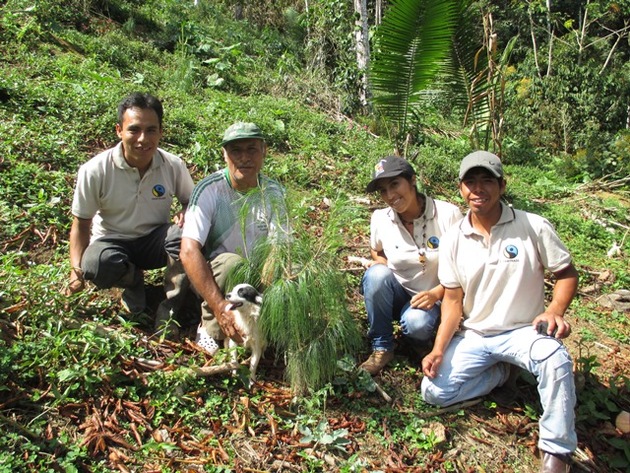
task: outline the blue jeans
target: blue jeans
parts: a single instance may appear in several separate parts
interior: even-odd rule
[[[446,350],[437,375],[433,380],[424,376],[421,386],[423,398],[429,403],[442,406],[446,406],[484,395],[507,381],[509,374],[509,363],[531,372],[537,380],[543,414],[539,422],[539,448],[549,453],[568,454],[574,451],[577,446],[574,409],[576,400],[571,358],[564,346],[554,339],[541,336],[529,325],[518,329],[491,336],[483,336],[470,330],[454,336]]]
[[[369,326],[368,336],[371,341],[374,350],[393,350],[394,346],[393,325],[394,320],[399,320],[404,335],[421,342],[428,342],[434,336],[440,317],[440,303],[436,304],[429,310],[415,309],[410,306],[411,297],[396,279],[393,273],[385,264],[375,264],[367,269],[362,280],[361,292],[364,296]]]

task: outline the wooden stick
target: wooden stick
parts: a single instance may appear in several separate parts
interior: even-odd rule
[[[238,368],[241,364],[237,361],[231,361],[226,363],[219,365],[204,367],[199,367],[193,368],[193,370],[197,376],[201,377],[212,376],[219,374],[222,374],[230,372]]]
[[[378,383],[374,382],[375,386],[375,390],[380,394],[387,403],[391,403],[392,402],[392,398],[384,391]]]

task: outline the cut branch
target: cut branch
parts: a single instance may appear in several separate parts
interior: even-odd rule
[[[205,377],[228,373],[238,368],[242,364],[237,361],[231,361],[226,363],[219,365],[204,367],[193,368],[193,370],[198,377]]]

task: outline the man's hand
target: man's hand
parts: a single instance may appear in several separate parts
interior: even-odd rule
[[[238,343],[242,343],[242,336],[238,331],[235,325],[234,320],[234,315],[230,310],[232,306],[228,301],[224,301],[223,308],[215,313],[216,319],[224,334]]]
[[[543,313],[537,316],[532,323],[534,330],[539,322],[546,321],[548,324],[547,334],[551,335],[557,327],[555,338],[560,339],[570,336],[571,328],[569,324],[563,317],[567,310],[577,290],[578,280],[578,273],[572,263],[569,266],[558,272],[553,272],[556,279],[553,291],[553,296],[551,301]]]
[[[430,378],[434,378],[437,374],[443,359],[443,355],[432,351],[427,355],[426,355],[422,361],[422,369],[424,374]]]
[[[555,338],[560,339],[568,337],[571,333],[571,328],[569,323],[565,320],[563,316],[551,313],[546,311],[535,318],[532,324],[533,328],[537,329],[538,323],[545,322],[548,324],[547,331],[547,335],[551,336],[557,328]]]
[[[179,212],[173,216],[173,221],[179,228],[183,228],[184,222],[185,221],[184,218],[185,214],[184,211],[181,211]]]
[[[71,295],[79,292],[83,290],[85,286],[85,282],[82,271],[78,268],[72,268],[69,282],[64,292],[67,297]]]

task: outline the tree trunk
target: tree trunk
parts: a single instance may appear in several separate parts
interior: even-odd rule
[[[367,0],[354,0],[354,8],[358,16],[355,27],[355,37],[357,61],[358,68],[361,73],[361,86],[359,92],[359,99],[362,106],[366,106],[368,94],[367,73],[369,65],[370,50],[369,45],[368,17],[367,10]]]
[[[548,58],[547,71],[546,76],[551,76],[552,70],[553,49],[554,37],[554,30],[551,19],[551,0],[546,0],[547,14],[547,21],[548,39],[549,43],[548,48]]]
[[[309,8],[309,4],[308,0],[305,0],[305,6],[306,20],[307,18],[306,25],[306,29],[307,33],[306,38],[307,36],[307,42],[310,41],[310,27]]]
[[[531,10],[532,9],[528,8],[528,14],[530,26],[530,30],[532,42],[532,49],[537,72],[539,77],[541,77],[540,67],[538,59],[538,52],[536,39],[535,32],[535,26]]]

